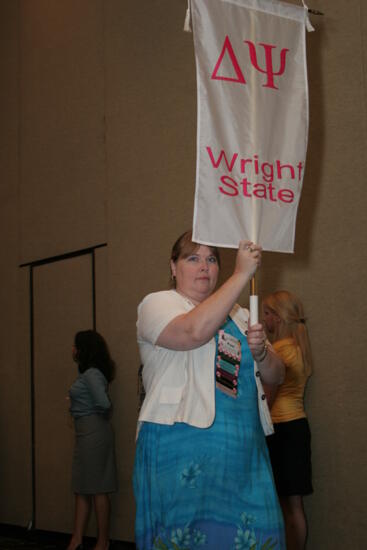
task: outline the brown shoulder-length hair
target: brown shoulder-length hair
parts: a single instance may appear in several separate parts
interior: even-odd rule
[[[192,241],[192,231],[190,230],[185,232],[177,239],[172,248],[170,260],[176,263],[179,259],[188,257],[196,251],[201,245],[198,243]],[[208,247],[212,252],[216,259],[219,267],[220,267],[220,257],[218,247],[209,246]],[[177,283],[173,277],[172,282],[172,286],[175,287]]]
[[[270,294],[263,299],[263,306],[266,306],[280,318],[280,322],[276,326],[274,334],[270,335],[270,339],[274,342],[284,338],[293,338],[300,349],[302,354],[304,364],[305,374],[310,376],[312,372],[312,363],[311,348],[308,335],[304,313],[304,309],[301,301],[296,295],[286,290],[280,290]]]
[[[76,333],[74,339],[74,343],[76,350],[76,355],[75,359],[78,365],[79,372],[82,373],[92,367],[99,369],[104,375],[109,383],[113,380],[115,373],[115,363],[111,358],[107,344],[102,335],[94,330],[84,330]]]

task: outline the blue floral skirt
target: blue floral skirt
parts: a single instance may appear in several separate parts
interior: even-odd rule
[[[181,423],[170,426],[146,422],[142,424],[137,443],[134,473],[134,490],[137,508],[135,529],[137,550],[282,550],[286,548],[283,527],[283,520],[275,489],[267,447],[259,418],[256,388],[253,371],[253,362],[247,343],[233,322],[229,320],[223,329],[241,340],[242,356],[238,382],[238,393],[236,399],[216,388],[216,414],[214,423],[206,430]]]

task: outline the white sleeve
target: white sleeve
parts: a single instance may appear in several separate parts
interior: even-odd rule
[[[163,330],[174,318],[182,314],[187,313],[188,309],[181,296],[173,291],[163,291],[147,295],[139,305],[138,308],[137,333],[138,341],[147,341],[155,345],[156,341]]]

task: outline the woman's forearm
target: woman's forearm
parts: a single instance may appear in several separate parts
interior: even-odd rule
[[[231,310],[249,279],[252,274],[243,272],[235,272],[217,291],[186,314],[176,317],[162,332],[159,336],[156,343],[157,345],[171,349],[184,350],[196,348],[204,344],[209,341],[220,327]]]
[[[261,259],[261,247],[254,245],[248,241],[240,241],[237,253],[234,273],[218,290],[201,302],[189,312],[173,319],[163,330],[155,343],[162,347],[179,350],[185,350],[197,348],[209,341],[214,335],[223,322],[235,303],[246,284],[256,271]]]
[[[263,388],[266,398],[269,409],[270,411],[276,399],[279,387],[279,385],[271,384],[272,385],[262,382]]]
[[[266,354],[263,360],[256,360],[261,376],[261,380],[266,384],[273,385],[280,385],[284,380],[285,372],[285,368],[283,363],[279,357],[271,348],[267,348]]]

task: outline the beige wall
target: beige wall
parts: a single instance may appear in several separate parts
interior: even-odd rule
[[[28,274],[18,271],[19,215],[17,201],[19,174],[19,152],[18,135],[19,121],[19,52],[18,29],[19,6],[17,2],[1,3],[0,28],[0,57],[1,77],[0,96],[1,114],[0,137],[0,237],[1,248],[0,325],[1,336],[0,355],[0,435],[2,443],[0,447],[0,496],[1,521],[25,524],[29,518],[29,511],[31,504],[31,490],[29,395],[29,350],[27,338],[29,332],[28,291],[29,287]]]
[[[112,387],[120,487],[113,499],[112,536],[132,541],[134,509],[131,486],[136,416],[136,376],[139,363],[135,340],[136,305],[147,292],[166,287],[168,276],[168,255],[173,239],[191,224],[195,173],[196,97],[192,36],[182,31],[186,0],[78,0],[3,0],[0,4],[0,112],[0,235],[2,267],[0,277],[0,377],[0,522],[26,526],[32,515],[31,481],[30,408],[29,269],[18,265],[107,242],[107,248],[99,249],[96,261],[96,295],[97,327],[105,334],[118,365],[117,378]],[[296,255],[265,254],[259,280],[263,293],[283,286],[300,294],[306,306],[316,367],[306,398],[313,435],[314,495],[305,499],[311,528],[309,547],[315,550],[354,548],[363,549],[367,525],[363,504],[367,497],[365,418],[367,411],[365,361],[366,302],[363,291],[366,262],[366,181],[367,7],[364,0],[313,0],[311,7],[325,12],[325,17],[312,17],[317,31],[307,36],[310,95],[310,134],[307,169],[297,225]],[[224,251],[224,274],[230,273],[233,251]],[[65,362],[65,393],[73,364]],[[72,510],[60,510],[66,523],[70,521]]]

